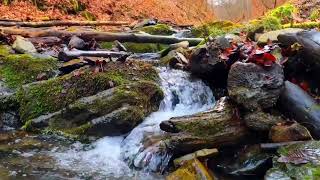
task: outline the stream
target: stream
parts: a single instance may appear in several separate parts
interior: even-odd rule
[[[159,68],[159,73],[161,80],[161,86],[164,92],[165,96],[160,106],[159,111],[153,113],[148,117],[127,136],[111,137],[105,137],[93,143],[89,150],[83,150],[85,145],[78,143],[72,145],[72,148],[64,152],[58,152],[51,154],[58,160],[58,164],[63,168],[79,172],[86,176],[94,174],[96,178],[98,173],[102,177],[114,178],[129,177],[137,176],[137,172],[133,171],[123,159],[130,159],[134,162],[132,165],[138,168],[144,168],[145,172],[150,172],[147,170],[151,170],[159,163],[168,163],[171,157],[171,156],[167,154],[162,157],[160,157],[154,154],[149,163],[141,167],[135,162],[141,155],[149,152],[144,152],[143,145],[143,140],[145,135],[158,135],[162,133],[159,127],[160,122],[167,120],[173,117],[188,115],[203,111],[213,107],[214,105],[214,98],[210,88],[201,81],[197,79],[192,79],[188,73],[182,71],[163,68]],[[146,176],[145,173],[139,173],[139,176],[147,179],[153,176],[152,175]]]
[[[11,176],[21,177],[25,177],[31,174],[38,179],[93,179],[130,179],[134,177],[138,179],[161,179],[165,177],[151,172],[164,170],[172,157],[169,152],[159,153],[159,150],[154,147],[150,147],[144,146],[144,141],[146,137],[160,137],[164,132],[159,129],[159,123],[172,117],[190,115],[199,112],[205,111],[213,107],[215,102],[213,95],[209,87],[204,84],[201,80],[191,77],[189,73],[178,70],[169,69],[164,67],[158,68],[159,74],[161,80],[160,84],[165,96],[158,111],[153,113],[127,135],[112,137],[104,137],[90,144],[83,144],[79,142],[73,143],[61,143],[65,139],[61,139],[54,146],[50,146],[47,151],[41,150],[41,152],[20,152],[19,156],[20,160],[25,159],[32,163],[31,159],[41,155],[45,157],[37,161],[41,165],[41,170],[33,167],[30,172],[25,173],[21,172],[11,171]]]

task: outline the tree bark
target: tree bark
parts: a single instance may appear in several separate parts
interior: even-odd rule
[[[320,137],[320,109],[319,111],[320,105],[314,99],[299,87],[297,85],[290,83],[292,82],[287,81],[286,83],[285,81],[285,87],[280,96],[279,104],[284,113],[288,115],[291,118],[308,128],[314,138],[319,139]]]
[[[51,21],[33,22],[25,22],[7,21],[0,21],[0,26],[10,27],[11,26],[30,27],[35,27],[33,28],[42,27],[63,26],[122,26],[129,25],[129,22],[117,21]]]
[[[204,39],[200,38],[178,38],[170,36],[148,35],[143,34],[123,33],[99,32],[84,31],[78,32],[74,32],[55,30],[51,29],[47,30],[43,30],[34,28],[26,29],[28,28],[16,28],[0,27],[0,31],[4,34],[11,35],[20,35],[26,37],[42,37],[53,36],[61,38],[68,38],[73,36],[77,36],[81,38],[86,40],[90,40],[94,39],[98,41],[108,41],[112,42],[116,40],[123,42],[151,43],[155,43],[170,44],[178,43],[184,41],[188,41],[192,45],[197,45]]]

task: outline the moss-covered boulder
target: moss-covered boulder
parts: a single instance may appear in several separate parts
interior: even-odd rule
[[[58,68],[58,62],[55,58],[39,57],[34,55],[24,54],[10,54],[11,50],[9,46],[1,45],[0,48],[0,79],[5,82],[6,85],[11,88],[17,88],[24,84],[30,83],[39,80],[39,76],[44,76],[47,78],[53,77],[55,75]]]
[[[278,42],[278,36],[281,35],[291,33],[297,33],[303,31],[303,29],[297,28],[286,28],[288,29],[284,29],[273,31],[268,32],[261,35],[258,39],[258,44],[264,45],[268,43],[270,41],[274,42]]]
[[[316,179],[320,179],[320,153],[319,155],[320,149],[320,141],[310,141],[308,142],[302,143],[286,146],[278,150],[279,155],[273,159],[273,168],[268,171],[265,177],[266,180],[276,180],[280,179],[283,180],[296,179],[303,180]]]
[[[148,115],[152,112],[157,110],[160,103],[163,97],[162,91],[157,84],[149,81],[139,81],[132,83],[123,85],[104,91],[92,96],[82,98],[71,104],[61,110],[51,114],[39,117],[28,122],[26,128],[32,129],[37,128],[43,128],[48,127],[52,130],[57,130],[68,134],[77,135],[91,135],[101,137],[108,135],[117,135],[126,133],[130,131]]]
[[[33,119],[41,115],[58,111],[82,97],[91,96],[97,93],[116,86],[139,80],[153,81],[157,81],[158,77],[157,71],[149,64],[135,63],[128,65],[120,62],[118,63],[108,63],[105,68],[106,72],[95,73],[90,69],[81,69],[76,72],[56,78],[27,85],[22,88],[17,92],[17,96],[20,107],[20,114],[21,120],[25,122],[28,120]]]
[[[158,25],[146,26],[136,29],[144,32],[145,32],[152,35],[172,35],[174,32],[171,27],[165,24],[156,24]]]

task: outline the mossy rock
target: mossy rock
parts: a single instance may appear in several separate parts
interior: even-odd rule
[[[134,63],[130,65],[127,65],[123,63],[108,63],[106,67],[107,72],[95,73],[90,69],[82,69],[76,74],[70,74],[37,83],[27,85],[17,91],[17,98],[20,105],[20,116],[22,121],[26,122],[26,121],[47,113],[55,112],[65,107],[81,97],[91,96],[97,93],[110,88],[116,86],[138,80],[157,81],[158,77],[157,71],[150,65],[142,63]]]
[[[301,23],[287,24],[283,25],[282,28],[294,28],[309,29],[320,28],[320,22],[303,22],[305,23]]]
[[[171,27],[165,24],[156,24],[158,25],[146,26],[136,29],[144,32],[145,32],[152,35],[172,35],[174,32]]]
[[[241,27],[241,25],[240,24],[236,24],[229,21],[218,21],[214,22],[211,22],[197,27],[193,28],[191,32],[192,32],[193,36],[198,37],[206,37],[210,35],[211,37],[215,37],[217,36],[226,34],[235,31]]]
[[[159,52],[169,47],[169,46],[165,44],[153,43],[142,43],[124,42],[126,43],[122,43],[126,49],[130,52],[137,53],[154,53]],[[106,49],[112,49],[114,45],[114,43],[112,42],[101,42],[100,44],[101,48]]]
[[[40,74],[45,73],[48,78],[53,77],[58,68],[58,61],[53,58],[48,58],[36,57],[32,55],[26,54],[10,54],[10,47],[2,45],[0,48],[0,77],[5,83],[9,87],[14,89],[19,87],[25,84],[37,81],[37,76]]]
[[[283,147],[278,150],[280,157],[275,157],[273,160],[273,168],[268,171],[265,178],[266,180],[285,179],[299,179],[303,180],[320,179],[320,164],[319,166],[320,158],[319,152],[320,146],[320,141],[308,141],[310,142],[301,143],[287,146]],[[303,163],[299,163],[293,164],[294,159],[296,161],[303,160]],[[289,162],[283,162],[287,160]]]
[[[163,97],[162,91],[156,83],[149,81],[139,81],[134,83],[124,84],[101,92],[92,96],[82,98],[71,104],[62,110],[45,116],[41,116],[27,123],[25,128],[30,129],[37,129],[47,127],[53,130],[60,131],[66,134],[77,135],[87,135],[99,137],[124,134],[130,131],[148,115],[152,112],[157,110]]]

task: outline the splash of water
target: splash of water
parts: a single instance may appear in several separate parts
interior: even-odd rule
[[[127,137],[122,136],[116,137],[105,137],[92,144],[88,150],[84,150],[84,145],[78,143],[72,148],[65,152],[57,152],[53,153],[61,167],[75,171],[85,173],[84,176],[93,175],[96,177],[98,173],[104,177],[117,178],[132,177],[138,173],[145,178],[150,177],[140,174],[146,171],[138,172],[129,168],[128,163],[133,167],[146,170],[159,170],[159,168],[166,166],[171,157],[169,154],[151,151],[152,147],[146,147],[144,140],[146,136],[156,137],[164,133],[159,129],[159,124],[163,121],[175,117],[193,114],[199,112],[204,111],[214,106],[214,98],[210,88],[201,81],[196,79],[192,79],[188,73],[182,71],[163,68],[159,68],[159,73],[161,80],[161,86],[165,95],[158,111],[153,113],[134,129],[131,132]],[[144,159],[148,159],[147,163]]]

